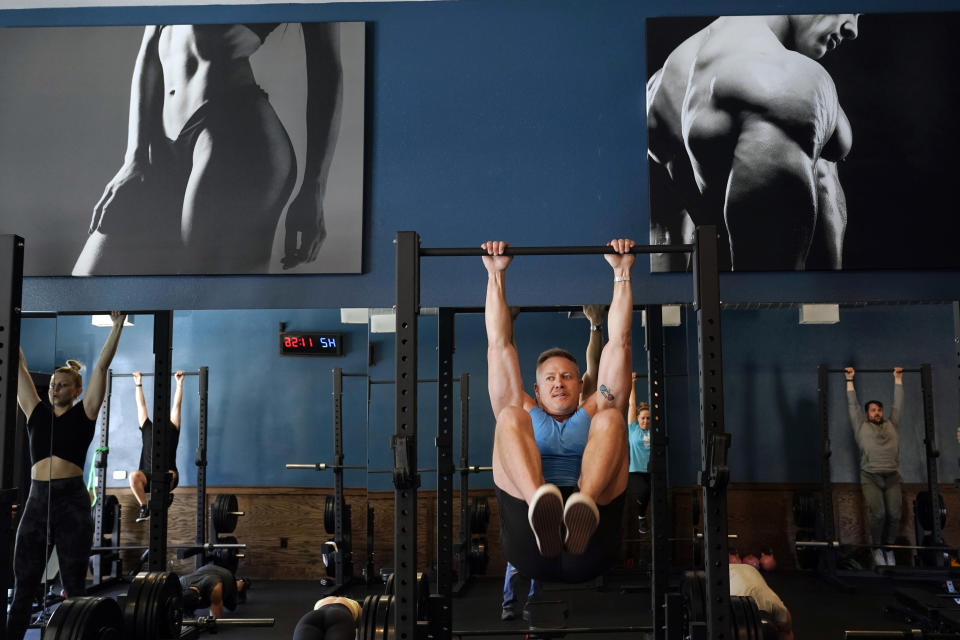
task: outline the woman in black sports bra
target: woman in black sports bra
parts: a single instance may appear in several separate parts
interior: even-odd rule
[[[14,556],[14,592],[7,620],[7,639],[21,640],[28,625],[33,597],[39,585],[46,562],[47,537],[56,545],[62,583],[67,597],[83,597],[93,534],[89,495],[82,479],[84,462],[95,431],[96,421],[105,394],[107,373],[117,348],[126,314],[111,312],[112,326],[89,378],[86,392],[81,402],[76,401],[84,391],[79,362],[68,360],[67,365],[56,369],[51,379],[48,394],[49,403],[41,401],[29,373],[21,349],[17,401],[27,420],[31,459],[31,488],[18,526]]]
[[[134,69],[126,151],[123,164],[94,207],[89,237],[73,268],[73,275],[176,273],[264,273],[270,270],[271,251],[278,221],[293,192],[297,176],[296,159],[287,131],[255,79],[250,59],[278,24],[166,25],[146,28]],[[315,259],[325,235],[322,205],[328,171],[339,127],[341,75],[337,26],[331,23],[303,23],[307,70],[307,150],[302,187],[290,204],[286,219],[284,269]]]

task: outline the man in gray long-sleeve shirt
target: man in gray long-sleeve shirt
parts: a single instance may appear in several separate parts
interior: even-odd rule
[[[889,419],[884,419],[883,404],[874,400],[868,401],[865,406],[866,414],[860,407],[854,385],[855,369],[846,366],[845,371],[849,418],[860,453],[860,483],[867,511],[872,544],[892,544],[899,530],[901,514],[901,479],[899,473],[899,427],[903,404],[902,368],[898,367],[893,370],[894,384],[894,400]],[[877,565],[895,565],[893,550],[887,550],[885,555],[881,549],[874,549],[874,558]]]

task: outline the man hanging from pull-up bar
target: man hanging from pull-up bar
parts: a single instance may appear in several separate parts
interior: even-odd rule
[[[151,472],[152,460],[153,424],[149,417],[142,387],[142,373],[136,370],[132,375],[134,380],[138,419],[142,440],[142,445],[139,468],[130,473],[129,480],[131,491],[140,506],[136,522],[143,522],[149,518],[148,495],[150,488],[149,476]],[[170,415],[167,443],[168,459],[168,472],[170,476],[170,491],[177,487],[179,478],[176,463],[176,459],[180,430],[184,372],[178,369],[174,374],[176,387]],[[172,492],[168,500],[168,506],[172,499]]]
[[[855,369],[847,366],[844,370],[848,403],[848,412],[856,442],[860,450],[860,481],[868,518],[872,545],[892,544],[899,531],[901,512],[901,478],[899,472],[899,425],[902,414],[904,394],[902,382],[903,369],[899,367],[893,368],[894,388],[893,404],[889,419],[885,419],[882,402],[869,400],[865,406],[866,414],[860,407],[854,385]],[[884,551],[878,548],[873,550],[875,565],[895,566],[895,558],[892,550]]]
[[[631,382],[631,318],[633,301],[629,275],[634,261],[632,239],[616,239],[608,243],[616,252],[604,256],[614,271],[614,293],[608,313],[608,341],[602,350],[597,375],[597,391],[579,400],[582,384],[575,356],[558,347],[543,352],[538,359],[534,399],[524,391],[517,352],[512,340],[512,324],[505,293],[505,272],[512,258],[503,254],[509,245],[500,241],[485,242],[483,262],[488,272],[485,315],[488,344],[488,390],[496,421],[493,457],[493,473],[499,505],[503,555],[525,576],[574,582],[587,580],[603,573],[615,562],[620,548],[621,522],[629,466],[625,414]],[[564,479],[562,488],[544,481],[544,475]]]

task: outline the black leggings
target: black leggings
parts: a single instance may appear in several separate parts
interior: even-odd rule
[[[647,472],[630,472],[628,478],[628,489],[634,496],[638,507],[639,515],[644,516],[647,510],[651,494],[650,485],[650,474]]]
[[[329,604],[306,614],[299,620],[294,631],[293,640],[354,640],[356,633],[356,625],[353,614],[347,606],[340,604]]]
[[[14,558],[15,586],[7,623],[7,639],[22,640],[29,622],[32,605],[47,563],[46,551],[48,504],[50,518],[49,525],[51,542],[56,545],[62,584],[67,597],[85,596],[85,583],[92,543],[93,525],[90,509],[90,498],[81,476],[48,481],[33,480],[17,531]]]
[[[600,522],[584,553],[576,556],[565,551],[555,558],[544,558],[539,553],[535,538],[528,519],[528,503],[510,495],[495,486],[499,506],[501,547],[505,558],[523,575],[532,579],[568,582],[580,582],[595,578],[609,570],[617,561],[620,551],[622,535],[622,517],[625,498],[625,491],[606,505],[598,505]],[[560,487],[564,501],[575,491],[577,487]]]

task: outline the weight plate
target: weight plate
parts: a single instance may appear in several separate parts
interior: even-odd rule
[[[489,560],[486,539],[479,537],[472,540],[469,556],[470,570],[472,574],[481,574],[485,573]]]
[[[117,497],[111,494],[104,499],[102,505],[102,516],[101,525],[103,534],[108,534],[112,532],[115,522],[116,511],[119,507],[119,501]]]
[[[329,495],[325,497],[324,506],[323,522],[326,533],[333,535],[335,532],[335,500],[334,496]]]
[[[161,638],[178,639],[182,629],[183,612],[182,603],[182,586],[176,573],[169,572],[159,573],[157,593],[157,615]]]
[[[730,600],[731,610],[731,628],[733,640],[753,640],[747,625],[746,614],[742,602],[743,597],[731,596]]]
[[[916,517],[925,531],[932,531],[933,527],[933,521],[931,515],[931,499],[929,491],[922,491],[917,494],[914,506]],[[946,526],[946,509],[942,495],[937,493],[939,510],[940,524],[941,529]]]
[[[427,620],[430,592],[430,582],[428,574],[417,571],[417,620]],[[389,573],[385,583],[384,590],[384,596],[394,596],[395,574]]]
[[[815,527],[817,513],[816,500],[812,494],[808,493],[796,493],[793,498],[793,513],[795,525],[799,528],[811,528]]]
[[[211,508],[212,519],[214,530],[219,534],[226,534],[234,532],[238,523],[238,516],[234,513],[239,511],[239,507],[237,497],[232,494],[221,494],[216,497]]]
[[[382,595],[378,598],[374,621],[375,631],[372,640],[389,640],[389,610],[391,601],[394,596],[386,596]]]
[[[470,524],[470,529],[472,534],[486,534],[489,523],[489,505],[486,497],[472,497],[470,504],[470,512],[469,516]]]
[[[357,636],[358,640],[368,640],[372,629],[372,615],[375,609],[377,599],[378,595],[367,595],[361,604],[361,615],[359,621],[359,627]]]
[[[806,570],[812,570],[817,569],[819,562],[821,548],[815,547],[795,547],[798,568]],[[797,530],[795,540],[797,542],[814,540],[814,536],[812,532],[808,530]]]
[[[224,568],[236,575],[239,563],[238,552],[238,548],[216,548],[213,552],[213,560],[216,565]],[[238,544],[237,538],[233,536],[218,536],[217,543],[228,544]]]
[[[705,575],[703,571],[686,571],[682,586],[682,592],[684,597],[685,605],[684,609],[687,614],[687,626],[696,623],[704,622],[706,618],[706,606]]]
[[[52,616],[43,634],[44,640],[121,640],[122,613],[116,601],[110,598],[96,597],[67,598],[57,609]]]
[[[122,614],[124,637],[139,640],[164,640],[179,637],[183,617],[182,608],[182,591],[178,576],[169,572],[141,572],[134,578],[128,591]]]
[[[428,620],[428,611],[430,591],[430,583],[428,573],[418,572],[417,577],[418,580],[417,585],[418,600],[417,605],[417,620]]]
[[[396,601],[395,596],[389,596],[386,614],[386,629],[385,640],[393,640],[396,638],[395,617],[394,605]]]
[[[123,610],[123,618],[124,638],[136,638],[140,640],[149,640],[156,638],[152,620],[144,620],[151,612],[147,604],[153,587],[153,583],[148,572],[140,572],[133,579],[128,590]]]

